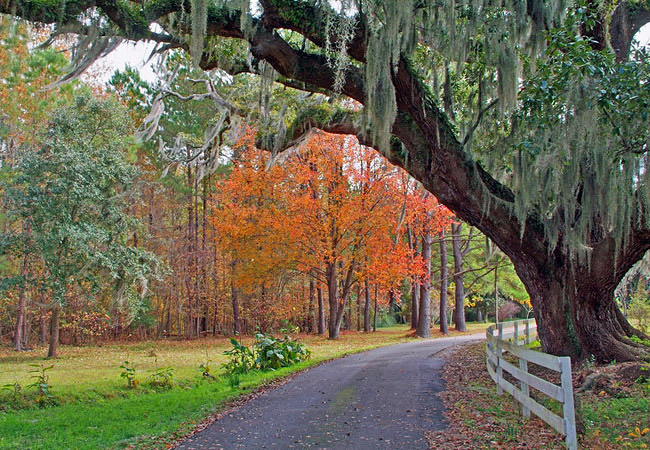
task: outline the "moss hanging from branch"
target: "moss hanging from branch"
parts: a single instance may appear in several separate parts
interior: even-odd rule
[[[190,0],[191,4],[191,22],[192,36],[190,48],[190,52],[194,65],[198,67],[203,53],[207,22],[208,0]]]

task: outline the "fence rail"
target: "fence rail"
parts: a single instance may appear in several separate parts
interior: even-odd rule
[[[557,431],[566,436],[566,446],[572,450],[577,449],[577,441],[571,371],[571,361],[569,357],[559,357],[528,349],[524,347],[537,337],[537,327],[533,319],[495,324],[487,329],[486,362],[488,372],[497,385],[497,393],[509,392],[521,405],[523,417],[529,418],[531,412],[544,421]],[[530,387],[561,403],[563,408],[563,416],[557,415],[530,397]],[[561,384],[558,385],[527,372],[529,362],[560,373]],[[518,359],[518,367],[502,357],[507,353]],[[518,386],[504,377],[504,371],[518,382]]]

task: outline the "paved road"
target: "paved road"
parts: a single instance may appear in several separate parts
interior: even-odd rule
[[[178,449],[355,449],[429,449],[424,432],[444,428],[443,405],[437,394],[443,387],[440,377],[443,360],[435,357],[436,353],[452,345],[483,338],[484,334],[399,344],[353,355],[324,364],[299,375],[288,383],[246,404],[180,444]]]

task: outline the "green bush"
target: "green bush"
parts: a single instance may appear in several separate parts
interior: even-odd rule
[[[256,368],[263,370],[274,370],[292,365],[308,358],[311,353],[304,344],[293,340],[287,335],[282,341],[270,335],[259,333],[255,335],[256,341],[254,348],[256,356]]]
[[[281,340],[267,334],[259,333],[255,335],[256,340],[252,349],[231,338],[233,348],[224,352],[230,359],[224,366],[226,373],[230,375],[236,375],[246,373],[252,370],[257,370],[268,371],[290,366],[306,359],[310,356],[310,352],[305,345],[295,340],[288,336]]]
[[[239,374],[246,373],[253,369],[255,365],[255,358],[252,350],[248,347],[242,344],[233,338],[229,338],[234,348],[223,353],[229,357],[229,361],[224,366],[227,374]]]

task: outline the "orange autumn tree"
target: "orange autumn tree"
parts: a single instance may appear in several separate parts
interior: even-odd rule
[[[287,278],[289,274],[300,274],[310,277],[326,290],[329,309],[329,337],[335,339],[339,336],[341,325],[353,286],[368,269],[370,262],[374,262],[376,272],[384,274],[388,281],[380,280],[387,286],[395,285],[395,280],[403,278],[405,274],[387,276],[391,267],[407,268],[408,252],[401,240],[394,237],[400,205],[393,196],[390,181],[398,176],[398,171],[370,149],[360,146],[355,139],[318,132],[279,163],[269,165],[269,155],[254,148],[249,141],[247,151],[235,166],[231,175],[221,186],[220,210],[216,222],[222,245],[230,250],[237,270],[233,270],[233,299],[237,298],[237,289],[250,289],[253,284]],[[300,297],[286,293],[282,299],[285,303],[290,297],[294,301]],[[305,310],[301,305],[295,304],[296,310]],[[233,300],[233,313],[237,315],[236,306]],[[380,260],[386,270],[380,271]]]

